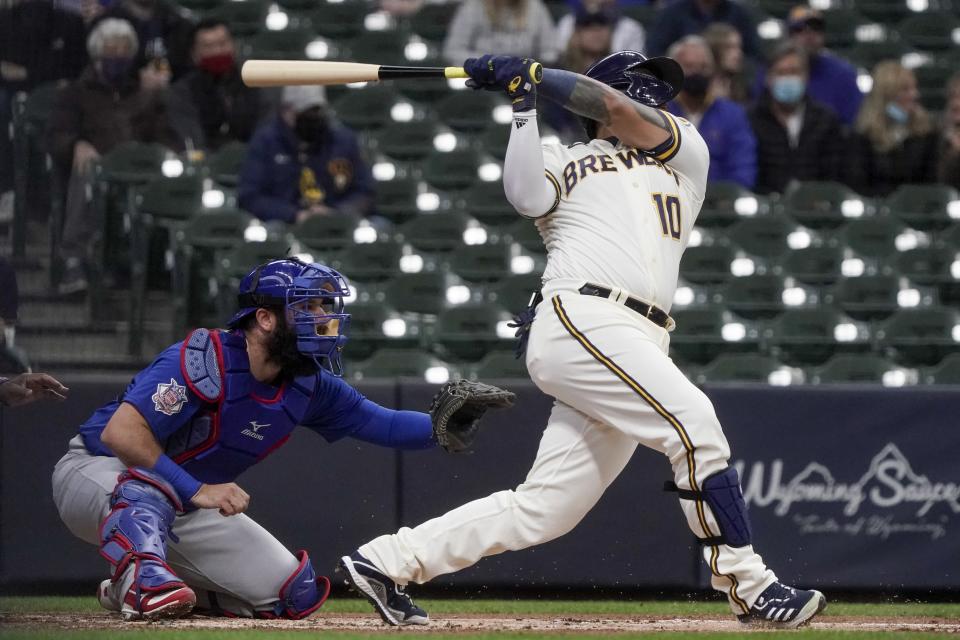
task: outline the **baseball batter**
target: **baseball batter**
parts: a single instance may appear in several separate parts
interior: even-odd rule
[[[82,426],[53,473],[53,497],[63,521],[76,536],[98,547],[111,566],[111,577],[99,585],[99,603],[129,620],[183,616],[198,606],[204,613],[266,618],[303,618],[321,606],[329,593],[330,580],[316,574],[305,550],[293,555],[267,531],[244,514],[250,497],[234,482],[241,473],[282,446],[299,424],[334,442],[346,436],[394,448],[423,449],[438,443],[448,450],[469,450],[480,418],[487,407],[510,405],[513,395],[477,382],[448,383],[437,395],[430,413],[388,410],[368,400],[340,379],[340,353],[347,339],[349,314],[344,313],[343,298],[350,295],[345,279],[332,268],[282,258],[259,266],[240,282],[239,309],[224,330],[195,329],[184,341],[165,349],[152,364],[138,374],[118,398],[96,411]]]
[[[505,195],[521,215],[535,219],[549,254],[541,294],[526,319],[532,316],[525,359],[532,380],[556,401],[529,475],[520,486],[469,503],[426,523],[374,539],[340,561],[345,580],[369,599],[390,625],[424,621],[427,615],[401,589],[410,581],[419,583],[470,566],[483,557],[547,542],[568,532],[587,514],[641,444],[664,453],[672,465],[674,486],[689,527],[703,545],[714,588],[726,594],[732,610],[743,622],[795,627],[808,621],[826,605],[822,593],[795,589],[780,583],[751,545],[751,529],[736,470],[728,466],[729,447],[709,399],[681,373],[668,356],[669,333],[675,326],[668,314],[677,280],[679,263],[704,198],[709,159],[704,141],[692,125],[657,108],[675,97],[684,75],[675,61],[624,50],[600,60],[583,75],[543,69],[534,61],[504,56],[484,56],[464,63],[474,89],[505,90],[513,100],[514,116],[504,168]],[[587,143],[541,145],[535,107],[537,92],[582,117],[590,139]]]

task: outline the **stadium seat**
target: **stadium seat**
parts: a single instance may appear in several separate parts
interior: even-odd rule
[[[468,188],[478,180],[478,170],[481,160],[478,154],[472,149],[456,149],[447,153],[434,151],[426,158],[423,167],[423,177],[431,185],[441,190],[460,190]]]
[[[214,270],[214,279],[217,285],[218,316],[225,318],[229,318],[236,308],[236,292],[242,278],[258,265],[271,260],[281,258],[289,254],[291,247],[291,241],[285,238],[260,242],[244,242],[227,251],[218,254],[218,258]]]
[[[333,39],[341,40],[357,37],[363,33],[363,20],[365,16],[371,9],[367,3],[355,1],[333,3],[329,2],[315,2],[311,3],[315,8],[309,15],[312,29],[319,35]]]
[[[518,244],[524,249],[532,253],[541,254],[546,254],[546,248],[538,230],[533,221],[522,219],[510,226],[506,231],[506,235],[514,242]]]
[[[426,79],[409,79],[397,84],[397,88],[407,97],[415,102],[426,105],[432,105],[438,103],[449,95],[451,87],[447,83],[436,79],[428,78]],[[419,66],[446,66],[445,61],[438,59],[428,59],[409,63]]]
[[[857,67],[869,72],[880,62],[886,60],[894,60],[899,62],[905,54],[912,52],[912,48],[902,42],[895,40],[860,42],[852,47],[837,51],[838,55],[847,59]]]
[[[384,242],[378,242],[373,243],[353,244],[335,254],[330,261],[332,266],[342,273],[350,281],[355,280],[368,283],[381,282],[390,278],[398,272],[401,253],[401,247],[398,243],[390,241]]]
[[[350,314],[349,325],[349,338],[344,350],[344,357],[352,363],[368,358],[378,349],[390,346],[397,348],[417,348],[418,336],[410,336],[405,339],[389,338],[384,331],[384,324],[393,314],[385,305],[379,302],[354,302],[346,305],[346,312]]]
[[[782,361],[795,366],[806,366],[822,364],[839,350],[852,351],[860,351],[869,350],[870,344],[866,337],[858,335],[856,327],[834,309],[833,308],[788,309],[769,325],[765,332],[768,343],[773,349],[772,353]],[[844,341],[839,340],[837,328],[840,324],[849,325],[853,333],[843,335]]]
[[[840,226],[849,218],[861,217],[867,211],[867,204],[860,196],[844,185],[836,182],[824,182],[813,181],[800,183],[788,190],[784,197],[784,211],[800,224],[813,228],[832,228]]]
[[[768,384],[772,374],[784,366],[773,357],[750,353],[722,354],[710,364],[701,370],[700,377],[704,382],[735,382]]]
[[[896,239],[906,228],[896,220],[888,216],[878,216],[853,220],[846,224],[841,233],[840,238],[842,244],[848,247],[860,257],[884,261],[896,252]]]
[[[894,25],[902,19],[912,14],[905,0],[857,0],[856,5],[857,10],[866,16],[883,24]]]
[[[491,290],[489,298],[492,302],[516,315],[526,308],[534,291],[539,290],[542,285],[540,273],[529,273],[531,274],[515,275],[504,280]]]
[[[438,314],[445,305],[447,277],[444,273],[437,271],[425,271],[418,273],[405,273],[397,275],[388,281],[384,286],[387,301],[398,311],[426,314]]]
[[[960,19],[949,12],[924,11],[907,17],[897,25],[897,31],[907,43],[919,49],[927,51],[936,51],[956,48],[960,43],[960,37],[956,34],[960,33]]]
[[[801,282],[813,285],[827,285],[833,283],[840,277],[843,258],[841,250],[834,246],[814,246],[788,251],[783,257],[782,264],[785,274],[792,276]]]
[[[99,179],[107,183],[130,185],[144,184],[152,180],[162,177],[161,167],[165,157],[171,152],[161,145],[135,142],[127,142],[119,145],[99,159]]]
[[[871,23],[871,20],[854,10],[841,8],[828,10],[823,12],[825,27],[825,41],[826,47],[833,49],[853,46],[857,41],[857,28]]]
[[[251,36],[265,29],[265,22],[269,7],[269,3],[258,0],[248,0],[241,2],[230,1],[220,4],[208,13],[207,16],[221,20],[230,26],[231,33],[236,37],[242,37]]]
[[[919,247],[898,253],[894,258],[894,263],[898,273],[921,285],[937,285],[954,280],[951,271],[952,265],[956,257],[956,251],[950,247],[926,246],[928,247]]]
[[[201,177],[192,175],[182,175],[178,177],[153,179],[138,190],[137,205],[141,213],[172,221],[189,219],[204,210],[203,202],[204,182]]]
[[[341,249],[353,243],[353,234],[358,225],[359,220],[355,215],[348,213],[335,211],[327,214],[311,216],[293,226],[294,236],[307,247],[325,252]]]
[[[731,226],[728,231],[728,237],[735,245],[750,255],[771,259],[779,257],[788,249],[787,236],[797,226],[782,216],[767,216],[756,218],[747,218]]]
[[[378,129],[388,124],[392,124],[390,113],[394,105],[401,100],[397,93],[391,86],[383,84],[364,87],[362,90],[352,90],[345,94],[334,103],[334,109],[339,120],[351,128],[362,130]]]
[[[402,377],[424,379],[429,370],[449,369],[446,365],[433,356],[419,349],[384,348],[378,350],[371,356],[365,360],[350,364],[351,377],[357,380],[375,378],[397,378]]]
[[[701,284],[722,284],[732,277],[730,266],[734,256],[734,251],[727,244],[713,244],[688,247],[683,254],[680,265],[680,276],[690,282]]]
[[[376,191],[375,198],[375,207],[376,213],[396,224],[402,224],[418,215],[417,198],[419,191],[419,184],[417,180],[412,178],[395,178],[389,181],[378,181],[375,186]]]
[[[840,278],[834,287],[832,297],[836,305],[852,318],[859,320],[879,320],[887,317],[899,308],[897,301],[898,287],[898,277],[893,275],[875,275],[858,277]]]
[[[512,351],[495,351],[488,354],[472,368],[472,378],[483,381],[488,381],[498,379],[509,379],[513,378],[524,379],[530,378],[525,362],[525,358],[516,358]]]
[[[670,314],[676,323],[676,329],[671,335],[670,343],[671,357],[684,362],[705,364],[727,351],[728,343],[722,338],[722,330],[725,322],[723,310],[719,307],[701,307],[685,309],[673,309]]]
[[[504,102],[491,92],[464,90],[452,92],[436,106],[440,119],[454,130],[468,132],[479,132],[484,130],[494,123],[492,114],[495,107]]]
[[[452,18],[457,9],[458,5],[454,3],[427,3],[410,17],[411,30],[425,40],[440,44],[445,38],[449,29]]]
[[[922,381],[928,384],[947,385],[960,385],[960,354],[954,353],[945,357],[939,364],[925,369]]]
[[[385,60],[393,60],[400,64],[406,60],[405,53],[405,48],[410,38],[409,34],[402,30],[391,30],[389,31],[364,31],[350,40],[345,45],[351,56],[351,60],[358,62],[380,64]],[[344,2],[340,6],[352,3]]]
[[[516,222],[518,215],[511,204],[507,201],[501,181],[477,181],[464,195],[465,208],[468,213],[484,224],[494,228],[501,228]]]
[[[741,277],[735,277],[720,289],[721,301],[734,312],[748,319],[770,318],[780,313],[784,307],[782,299],[784,287],[784,281],[782,277],[770,274]]]
[[[486,304],[468,304],[444,310],[439,316],[432,335],[433,346],[446,361],[464,360],[475,362],[479,360],[492,350],[499,349],[511,349],[513,345],[513,338],[500,338],[497,333],[498,323],[509,320],[510,316],[499,308]]]
[[[947,354],[960,350],[960,342],[954,338],[960,338],[960,321],[955,310],[936,307],[902,309],[885,321],[877,331],[877,339],[897,361],[907,365],[935,365]]]
[[[510,135],[509,126],[493,123],[485,129],[479,137],[480,145],[484,151],[502,162],[505,158]]]
[[[206,163],[207,169],[211,178],[219,184],[232,187],[237,187],[240,171],[246,158],[247,148],[245,144],[238,141],[234,141],[227,144],[211,154]]]
[[[909,184],[900,186],[886,198],[880,210],[898,218],[912,228],[923,230],[934,230],[941,229],[953,223],[954,219],[950,217],[950,211],[960,206],[960,198],[957,189],[946,185],[934,184]]]
[[[956,223],[950,227],[944,229],[938,234],[938,238],[944,246],[951,247],[960,252],[960,223]]]
[[[850,383],[869,384],[883,383],[885,374],[894,369],[895,365],[880,356],[873,354],[839,354],[834,356],[823,365],[814,370],[812,377],[813,382],[823,384]]]
[[[433,122],[426,121],[397,122],[392,123],[377,136],[379,143],[378,149],[391,158],[402,161],[420,161],[434,149],[434,135],[439,131]]]
[[[449,267],[452,272],[464,280],[471,282],[495,282],[510,276],[510,248],[508,244],[500,243],[489,243],[485,244],[460,246],[449,257]]]
[[[430,253],[448,253],[463,246],[463,234],[468,225],[469,219],[457,212],[443,212],[443,213],[419,215],[403,225],[398,231],[398,238],[402,241],[410,244],[417,249]]]
[[[696,222],[698,226],[711,227],[722,227],[727,226],[743,218],[766,213],[768,206],[765,198],[752,193],[737,183],[720,181],[710,181],[707,186],[705,198]]]

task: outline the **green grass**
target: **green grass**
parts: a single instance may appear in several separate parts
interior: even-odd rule
[[[729,615],[727,605],[721,601],[652,601],[462,600],[418,600],[435,617],[458,614],[541,615],[634,615],[666,616]],[[269,631],[265,629],[231,630],[165,629],[160,625],[135,624],[128,630],[11,629],[0,626],[0,640],[209,640],[290,640],[319,635],[332,640],[381,640],[385,633],[325,632],[314,629]],[[858,616],[883,618],[912,617],[960,620],[960,603],[936,603],[904,602],[900,603],[831,603],[821,619],[825,621],[834,616]],[[101,610],[93,597],[2,597],[0,601],[0,617],[5,615],[51,613],[95,613]],[[864,640],[929,638],[932,633],[889,632],[885,633],[823,630],[802,630],[791,632],[763,633],[762,638],[789,638],[795,640]],[[562,635],[526,632],[440,634],[420,632],[415,628],[396,632],[424,636],[430,640],[535,640]],[[653,632],[645,634],[614,634],[619,638],[664,638],[688,640],[727,640],[744,636],[736,633]],[[360,599],[347,597],[329,601],[322,610],[332,613],[371,613],[368,605]],[[609,633],[584,634],[577,632],[576,637],[605,638]]]

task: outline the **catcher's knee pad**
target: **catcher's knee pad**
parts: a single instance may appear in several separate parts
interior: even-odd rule
[[[147,469],[128,469],[121,474],[111,499],[112,509],[101,525],[100,534],[101,546],[100,553],[112,564],[114,580],[118,579],[133,560],[136,567],[135,584],[146,590],[160,589],[181,582],[166,564],[166,538],[173,535],[171,529],[176,513],[182,506],[173,487],[162,478]]]
[[[272,611],[258,611],[257,616],[267,618],[274,618],[301,619],[311,614],[322,606],[329,595],[331,587],[328,577],[317,575],[305,550],[299,550],[296,555],[299,561],[298,566],[282,585],[279,594],[279,600],[274,603]]]
[[[736,547],[742,547],[751,544],[752,532],[746,505],[743,497],[738,474],[735,468],[729,467],[707,477],[701,484],[701,490],[697,491],[678,489],[672,481],[665,484],[665,489],[678,492],[680,499],[703,501],[709,506],[720,529],[719,535],[709,538],[700,538],[701,543],[707,545],[721,544]]]

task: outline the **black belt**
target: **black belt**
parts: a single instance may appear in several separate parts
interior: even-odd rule
[[[650,305],[636,298],[629,296],[622,300],[614,300],[638,313],[662,328],[666,329],[673,324],[669,315],[661,309],[654,305]],[[587,283],[578,290],[579,294],[611,299],[612,289],[590,283]]]

